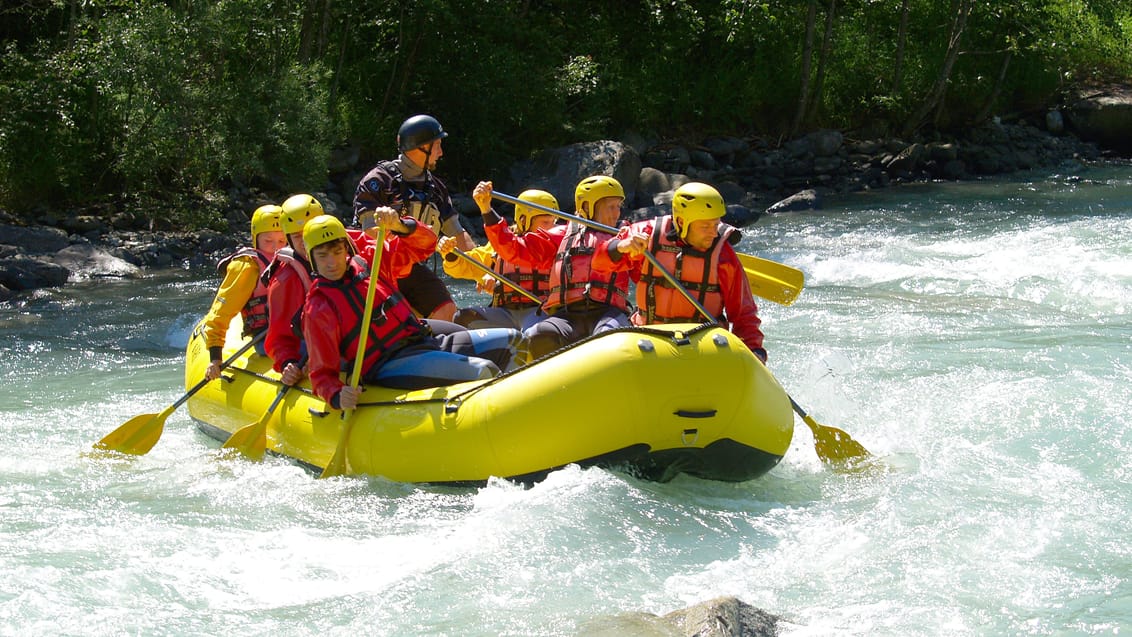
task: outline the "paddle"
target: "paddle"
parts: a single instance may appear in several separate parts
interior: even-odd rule
[[[235,449],[242,455],[250,460],[258,461],[262,459],[266,450],[266,436],[267,426],[271,415],[292,386],[284,384],[279,390],[275,398],[266,411],[257,422],[242,427],[233,433],[220,449]],[[305,362],[305,357],[297,364],[301,368]]]
[[[94,445],[96,449],[110,450],[133,455],[144,455],[157,443],[163,431],[164,422],[170,414],[206,385],[210,380],[203,379],[179,399],[160,413],[138,415],[125,422]],[[222,369],[227,367],[265,337],[266,330],[242,346],[231,356],[220,364]]]
[[[794,410],[811,429],[814,439],[815,448],[820,459],[827,463],[848,461],[857,458],[865,458],[870,456],[869,452],[859,443],[850,437],[848,433],[835,427],[820,424],[810,416],[795,402],[793,398],[788,396]]]
[[[466,260],[473,266],[496,279],[519,293],[528,299],[540,305],[544,301],[538,297],[503,275],[493,270],[459,249],[455,247],[450,253]]]
[[[815,441],[815,450],[822,461],[828,463],[841,462],[852,458],[865,457],[870,455],[864,447],[855,441],[843,430],[825,426],[818,423],[811,417],[788,395],[793,409],[812,430]],[[505,194],[493,192],[492,196],[508,202],[524,205],[569,221],[580,223],[596,230],[613,234],[618,233],[615,228],[578,216],[517,199]],[[662,267],[650,251],[646,250],[642,253],[652,266],[704,316],[712,322],[717,321],[672,274]]]
[[[752,255],[737,253],[746,275],[753,294],[776,303],[787,305],[793,303],[804,287],[804,273],[799,269],[780,263]],[[493,197],[511,203],[516,203],[543,211],[552,210],[530,202],[522,201],[508,195],[493,192]],[[558,214],[557,217],[569,220],[573,220],[573,215]],[[616,230],[606,227],[604,231],[616,233]]]
[[[375,241],[375,252],[371,268],[362,320],[360,327],[354,365],[349,384],[355,388],[359,386],[372,316],[376,283],[379,274],[385,238],[385,227],[379,224],[377,237]],[[346,449],[353,421],[353,410],[344,410],[342,414],[343,426],[333,455],[319,477],[326,478],[338,476],[347,472]]]
[[[752,255],[737,252],[738,257],[744,268],[752,293],[762,298],[784,305],[791,305],[802,290],[804,285],[804,275],[802,271],[787,265]]]

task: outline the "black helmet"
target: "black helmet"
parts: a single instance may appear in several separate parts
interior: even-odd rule
[[[443,129],[438,120],[429,115],[419,114],[406,119],[400,126],[397,137],[398,147],[402,152],[424,146],[435,140],[447,137],[447,133]]]

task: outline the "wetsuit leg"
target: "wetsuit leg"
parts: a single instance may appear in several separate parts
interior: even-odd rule
[[[458,311],[454,320],[457,323],[471,329],[502,328],[519,329],[514,317],[512,311],[501,307],[474,307],[472,308],[463,308]]]
[[[485,320],[481,312],[485,308],[479,307],[473,307],[469,308],[459,308],[454,316],[453,321],[461,326],[468,327],[475,322]]]
[[[466,327],[457,323],[435,319],[423,319],[423,322],[427,324],[434,335],[440,335],[466,331]]]
[[[591,333],[595,335],[604,332],[619,328],[628,327],[631,323],[627,314],[621,310],[611,307],[598,317],[593,326]]]
[[[576,318],[570,312],[562,311],[534,324],[523,332],[524,342],[521,348],[526,350],[529,362],[548,354],[578,339],[578,332],[574,322]]]
[[[519,322],[518,329],[524,331],[536,323],[548,317],[539,307],[532,307],[521,310],[514,311],[516,321]]]
[[[405,353],[397,356],[381,365],[376,376],[368,380],[384,386],[400,389],[420,389],[491,378],[499,374],[499,367],[491,361],[483,358],[465,356],[447,351],[413,348]]]
[[[441,350],[458,354],[490,360],[500,369],[506,369],[510,367],[518,349],[518,345],[522,337],[518,330],[501,328],[491,328],[489,329],[479,329],[438,336],[437,339]]]

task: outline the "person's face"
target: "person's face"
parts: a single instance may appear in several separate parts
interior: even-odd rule
[[[441,139],[437,139],[427,145],[413,150],[406,153],[415,163],[422,166],[428,170],[435,170],[438,162],[444,153]],[[426,158],[427,153],[427,166],[424,165]]]
[[[320,276],[332,281],[340,280],[345,275],[349,257],[349,253],[343,241],[338,240],[317,246],[311,250],[313,265]]]
[[[606,197],[597,201],[594,206],[593,220],[601,224],[615,227],[620,217],[620,206],[624,199],[621,197]]]
[[[292,249],[295,251],[296,255],[301,255],[305,256],[307,252],[305,246],[303,239],[302,231],[300,231],[288,234],[287,236],[290,242]]]
[[[699,219],[688,224],[688,229],[685,242],[693,248],[699,251],[705,251],[711,248],[712,244],[718,235],[718,230],[720,223],[720,219]]]
[[[548,230],[556,224],[556,220],[553,215],[545,214],[541,214],[531,218],[528,231],[531,232],[538,230]]]
[[[282,231],[269,231],[260,233],[257,235],[255,247],[268,257],[272,257],[279,249],[286,246],[286,237]]]

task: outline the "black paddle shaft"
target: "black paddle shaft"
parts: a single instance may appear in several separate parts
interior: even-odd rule
[[[259,333],[250,341],[242,346],[233,354],[228,358],[221,362],[221,369],[227,368],[231,364],[248,350],[264,339],[266,335],[266,330]],[[175,409],[179,407],[187,401],[209,382],[209,379],[205,378],[200,381],[173,404],[171,408]]]

